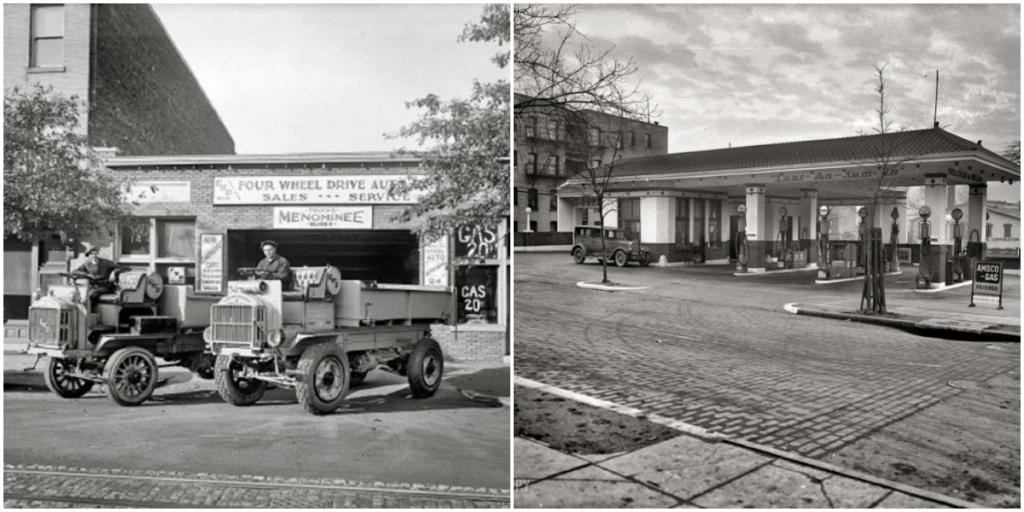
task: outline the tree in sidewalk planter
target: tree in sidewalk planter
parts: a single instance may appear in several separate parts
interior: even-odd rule
[[[100,172],[102,164],[88,144],[85,136],[76,131],[79,124],[78,114],[84,105],[76,96],[66,97],[52,91],[52,87],[45,87],[37,84],[27,91],[14,87],[6,92],[4,98],[4,235],[32,242],[58,233],[66,240],[76,239],[104,228],[110,228],[128,217],[130,204],[125,202],[123,194],[128,184]]]
[[[503,79],[493,83],[474,82],[470,98],[444,101],[433,93],[406,103],[407,108],[424,110],[421,117],[389,138],[416,137],[419,150],[402,149],[398,154],[419,158],[426,173],[422,178],[394,185],[390,191],[394,194],[420,193],[420,200],[395,217],[426,241],[434,241],[467,223],[498,225],[509,216],[509,83]],[[479,23],[467,24],[459,41],[494,42],[503,47],[509,42],[509,8],[507,4],[486,5]],[[508,51],[504,50],[493,56],[492,61],[502,69],[508,64]]]
[[[605,203],[611,181],[615,176],[622,155],[620,150],[623,146],[623,126],[628,121],[625,117],[605,115],[595,111],[564,111],[561,117],[565,125],[567,163],[566,168],[570,179],[560,188],[568,192],[581,192],[583,197],[593,199],[597,204],[600,221],[602,264],[602,284],[608,284],[608,254],[604,227],[607,215],[617,207]],[[569,166],[568,156],[573,156],[575,165]]]
[[[884,213],[880,211],[881,205],[888,200],[899,198],[902,190],[899,186],[900,171],[907,163],[920,156],[914,149],[917,135],[906,132],[904,127],[894,127],[894,122],[888,118],[891,111],[885,74],[886,65],[875,65],[876,84],[875,89],[878,106],[875,110],[878,125],[872,128],[872,133],[860,132],[858,140],[869,156],[865,161],[852,162],[869,175],[867,192],[870,201],[864,223],[867,228],[864,233],[864,261],[865,277],[859,311],[866,314],[887,314],[885,295],[882,247],[882,238],[873,236],[876,228],[871,228]],[[896,247],[890,247],[889,260],[896,258]]]

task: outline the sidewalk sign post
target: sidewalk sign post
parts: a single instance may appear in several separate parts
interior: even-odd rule
[[[985,304],[997,304],[999,310],[1003,310],[1002,301],[1003,263],[996,261],[976,261],[974,267],[974,280],[972,284],[971,299],[970,307],[975,307],[977,302]]]

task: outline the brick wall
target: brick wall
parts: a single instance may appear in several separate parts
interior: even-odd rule
[[[50,86],[66,96],[76,95],[83,101],[89,100],[89,81],[90,65],[89,61],[91,6],[87,4],[64,4],[64,68],[44,70],[30,69],[30,4],[4,4],[4,87],[5,91],[17,86],[21,88],[34,83]],[[80,129],[84,132],[88,124],[88,115],[83,111],[80,116]]]
[[[488,326],[486,331],[471,325],[452,326],[436,324],[431,327],[431,335],[438,341],[447,360],[458,362],[500,362],[505,354],[505,332],[496,330],[496,326]]]
[[[92,100],[89,129],[93,146],[118,147],[122,155],[214,154],[235,154],[234,141],[200,86],[150,6],[139,4],[98,4],[96,8],[95,49],[91,88]]]

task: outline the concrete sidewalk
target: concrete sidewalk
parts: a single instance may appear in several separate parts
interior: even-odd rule
[[[857,312],[860,307],[860,294],[836,294],[835,300],[824,302],[788,304],[785,309],[793,313],[869,323],[907,329],[913,329],[931,334],[967,334],[988,340],[1019,341],[1021,320],[1020,287],[1020,276],[1005,275],[1004,280],[1003,310],[994,305],[976,303],[976,307],[969,307],[971,300],[971,285],[967,284],[936,291],[921,292],[912,289],[898,288],[886,289],[887,316],[864,315]]]
[[[517,437],[514,441],[514,507],[523,508],[848,508],[980,508],[974,504],[940,495],[741,440],[710,440],[684,434],[676,438],[630,452],[606,455],[568,455],[533,440]]]

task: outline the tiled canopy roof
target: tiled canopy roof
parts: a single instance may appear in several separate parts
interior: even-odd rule
[[[854,162],[872,159],[883,142],[898,148],[900,156],[918,156],[975,151],[995,157],[1013,167],[1018,167],[995,152],[939,128],[843,138],[794,142],[680,153],[623,160],[615,165],[615,177],[644,176],[766,167],[772,167],[846,161]]]

